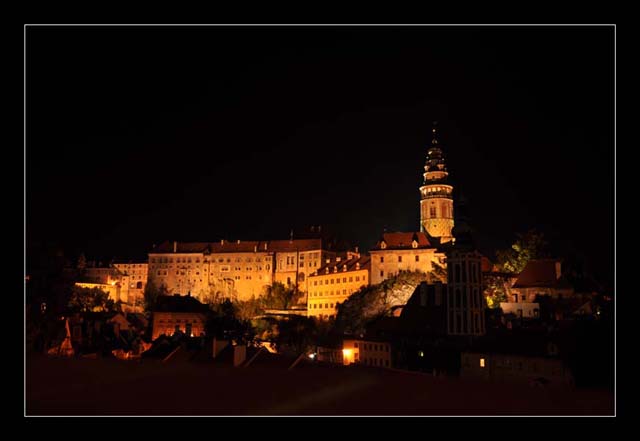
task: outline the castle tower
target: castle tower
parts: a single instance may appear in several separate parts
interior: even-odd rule
[[[454,225],[453,212],[453,200],[452,195],[453,187],[448,182],[448,174],[443,154],[437,139],[436,122],[432,128],[433,138],[427,154],[427,159],[424,169],[424,184],[419,188],[421,196],[420,207],[421,231],[427,232],[429,236],[440,239],[440,243],[450,242],[453,238],[452,231]]]

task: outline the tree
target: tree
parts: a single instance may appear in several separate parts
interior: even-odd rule
[[[547,244],[542,234],[533,229],[523,234],[517,234],[518,238],[510,249],[497,251],[496,256],[499,270],[506,273],[517,274],[521,273],[529,260],[543,257]]]
[[[292,316],[282,320],[279,320],[277,326],[278,330],[274,340],[279,353],[284,349],[288,349],[292,351],[296,354],[300,354],[312,348],[317,336],[317,329],[315,320],[311,318],[299,316]]]
[[[252,342],[255,336],[255,332],[249,320],[245,320],[239,319],[237,307],[228,298],[224,301],[209,305],[212,311],[211,317],[207,320],[205,331],[207,335],[212,335],[222,339],[230,339],[240,343],[247,343]]]
[[[146,285],[144,291],[144,311],[152,311],[155,306],[157,299],[160,295],[168,295],[168,291],[165,285],[161,285],[159,289],[151,280]]]
[[[448,275],[447,270],[444,266],[437,263],[438,262],[432,261],[432,269],[429,273],[429,278],[431,282],[436,282],[447,283],[447,277]]]
[[[367,286],[354,293],[339,306],[336,321],[336,331],[358,334],[364,332],[367,323],[389,314],[394,306],[405,305],[420,283],[428,280],[429,275],[418,271],[400,271],[398,274],[376,285]]]
[[[290,287],[285,287],[281,282],[274,282],[272,285],[268,286],[265,295],[261,296],[262,302],[262,306],[266,309],[287,309],[291,306],[296,304],[298,300],[303,294],[303,293]]]
[[[109,312],[116,311],[117,309],[115,302],[109,298],[108,293],[98,288],[86,288],[77,286],[73,286],[68,305],[70,310],[76,312]]]
[[[508,295],[507,282],[503,276],[493,275],[489,275],[484,278],[485,287],[485,291],[484,291],[488,307],[492,309],[499,308],[501,302],[508,302]]]

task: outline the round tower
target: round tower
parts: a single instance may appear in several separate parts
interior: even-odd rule
[[[443,153],[438,142],[436,125],[434,121],[432,130],[433,136],[430,147],[427,153],[427,159],[424,169],[424,183],[419,189],[421,196],[420,207],[421,231],[426,232],[429,236],[440,239],[440,243],[445,243],[453,240],[452,231],[454,225],[453,214],[453,199],[452,195],[453,187],[448,181],[448,174]]]

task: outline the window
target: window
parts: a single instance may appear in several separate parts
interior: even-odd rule
[[[485,360],[484,358],[480,358],[480,367],[483,368],[485,367]]]
[[[398,262],[402,262],[402,256],[398,256]]]
[[[419,255],[416,255],[415,257],[415,261],[418,262],[419,262]]]
[[[431,218],[435,218],[436,216],[436,208],[434,207],[430,207],[430,216]]]
[[[381,256],[380,259],[380,263],[384,263],[384,256]]]
[[[383,277],[384,275],[384,271],[380,271],[380,277]]]

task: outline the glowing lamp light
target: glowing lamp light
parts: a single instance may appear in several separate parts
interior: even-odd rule
[[[343,349],[343,356],[346,358],[351,358],[353,351],[350,349]]]
[[[312,353],[307,356],[311,359],[315,359],[316,355],[315,353]]]
[[[485,360],[484,358],[480,358],[480,367],[484,368],[485,366]]]
[[[418,357],[424,357],[424,353],[423,351],[419,351],[418,355],[420,356]]]

